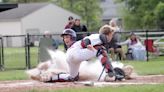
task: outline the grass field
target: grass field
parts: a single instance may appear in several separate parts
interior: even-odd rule
[[[88,92],[160,92],[164,89],[163,85],[154,85],[156,86],[152,85],[144,85],[142,86],[126,86],[114,87],[110,87],[96,88],[92,89],[94,88],[85,88],[81,90],[79,89],[70,89],[60,90],[57,92],[67,92],[65,91],[70,92],[85,92],[83,91]]]
[[[164,84],[160,84],[156,85],[137,85],[121,86],[113,86],[99,87],[93,88],[93,87],[77,88],[69,88],[57,90],[40,90],[32,89],[34,90],[24,91],[25,92],[163,92],[164,88],[164,86],[163,88]]]
[[[136,72],[140,75],[150,75],[154,74],[152,75],[157,74],[164,74],[164,66],[163,68],[164,64],[164,56],[159,56],[161,57],[158,57],[151,59],[147,62],[148,61],[129,61],[124,63],[127,64],[134,66],[135,72]]]

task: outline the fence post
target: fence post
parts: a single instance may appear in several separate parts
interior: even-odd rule
[[[26,60],[26,68],[29,69],[31,68],[30,57],[30,36],[28,32],[25,38],[25,46]]]
[[[147,61],[149,61],[149,57],[148,48],[148,30],[146,30],[146,51]]]
[[[3,43],[3,38],[4,37],[0,36],[0,69],[3,70],[4,70],[4,57],[3,48],[4,50]]]
[[[25,55],[26,65],[26,69],[28,69],[28,60],[27,47],[28,43],[27,42],[27,34],[25,37]]]
[[[3,66],[2,65],[2,52],[1,54],[2,48],[2,44],[0,43],[0,67],[1,71]],[[2,37],[0,37],[0,42],[1,42],[2,41]]]

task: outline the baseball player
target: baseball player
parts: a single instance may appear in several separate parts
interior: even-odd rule
[[[91,59],[95,57],[99,57],[98,58],[101,62],[101,63],[105,69],[105,70],[109,77],[115,77],[116,80],[124,78],[124,76],[118,75],[113,71],[113,68],[109,59],[105,48],[107,44],[111,41],[113,33],[113,31],[112,27],[108,25],[104,25],[104,26],[100,28],[99,33],[100,34],[93,34],[82,39],[82,40],[75,42],[76,40],[76,33],[71,29],[65,29],[62,34],[61,37],[62,37],[64,42],[68,48],[66,54],[66,60],[68,64],[69,68],[69,74],[64,73],[60,73],[57,75],[53,75],[49,78],[46,78],[45,81],[43,77],[43,81],[48,82],[56,82],[60,81],[64,82],[77,81],[79,76],[79,69],[81,62]]]

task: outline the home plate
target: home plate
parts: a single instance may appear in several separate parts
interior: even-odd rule
[[[81,84],[87,86],[94,86],[94,82],[92,81],[77,81],[73,83],[76,84]]]

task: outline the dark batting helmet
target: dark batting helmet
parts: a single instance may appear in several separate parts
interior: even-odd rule
[[[63,33],[61,35],[62,38],[64,35],[70,35],[74,41],[75,39],[76,41],[76,34],[74,30],[70,29],[67,29],[63,30]]]

